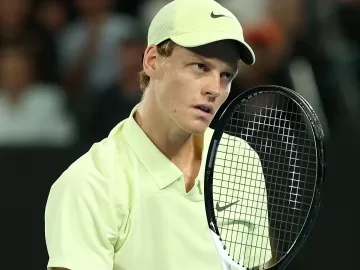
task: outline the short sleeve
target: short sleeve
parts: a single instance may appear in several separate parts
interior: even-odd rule
[[[81,172],[74,172],[74,169],[64,173],[54,184],[51,188],[45,210],[45,234],[47,247],[49,256],[48,269],[55,267],[67,268],[73,270],[108,270],[113,269],[113,263],[114,249],[117,239],[116,215],[111,203],[106,180],[95,174],[97,173]]]

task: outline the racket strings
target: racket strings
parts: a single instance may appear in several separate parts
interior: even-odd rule
[[[307,119],[298,105],[285,96],[273,93],[260,95],[251,99],[237,107],[227,125],[219,145],[215,163],[213,183],[214,200],[222,206],[228,206],[225,210],[216,211],[218,227],[222,238],[228,251],[236,262],[244,261],[246,267],[258,266],[264,264],[271,253],[272,263],[276,263],[289,251],[302,229],[307,217],[314,195],[317,166],[315,145],[312,133]]]
[[[316,169],[310,168],[307,171],[310,172],[312,172],[308,175],[306,171],[305,170],[303,173],[294,172],[294,174],[298,174],[306,177],[306,176],[312,176],[315,172],[316,174]],[[281,167],[288,166],[288,164],[283,163],[274,161],[273,164]],[[272,171],[276,173],[282,173],[283,171],[283,169],[273,168],[271,168]],[[301,166],[293,165],[294,168],[298,168],[300,171],[302,168]],[[313,190],[304,188],[304,191],[309,191],[313,194]],[[282,157],[279,155],[274,155],[274,157]],[[242,170],[245,172],[250,172],[252,171],[246,170]],[[228,173],[224,172],[224,175],[232,175],[230,174],[226,174]],[[224,166],[224,168],[230,168],[232,167]],[[316,165],[316,162],[314,162],[314,165]],[[309,164],[312,162],[308,162]],[[277,184],[280,185],[282,184]],[[219,159],[221,159],[220,157]]]

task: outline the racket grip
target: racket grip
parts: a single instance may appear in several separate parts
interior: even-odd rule
[[[234,269],[239,270],[246,270],[246,268],[245,268],[240,265],[235,263],[227,253],[225,249],[223,248],[223,244],[221,243],[219,235],[218,235],[213,231],[210,229],[211,234],[217,250],[222,265],[222,269],[225,270],[230,270]]]

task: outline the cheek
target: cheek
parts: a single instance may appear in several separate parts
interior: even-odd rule
[[[189,82],[189,78],[187,78],[186,74],[173,70],[172,71],[168,71],[165,75],[161,80],[161,93],[162,99],[167,103],[163,105],[165,105],[173,110],[171,111],[176,111],[180,110],[181,104],[182,104],[191,97],[190,92],[191,94],[191,86]]]
[[[217,98],[217,102],[221,104],[220,105],[225,102],[225,100],[229,97],[231,86],[230,84],[229,86],[222,91],[221,95]]]

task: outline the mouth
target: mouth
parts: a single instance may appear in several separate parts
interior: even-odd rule
[[[199,105],[194,106],[194,108],[206,114],[212,115],[214,110],[213,111],[213,107],[210,105],[203,104],[199,104]]]

